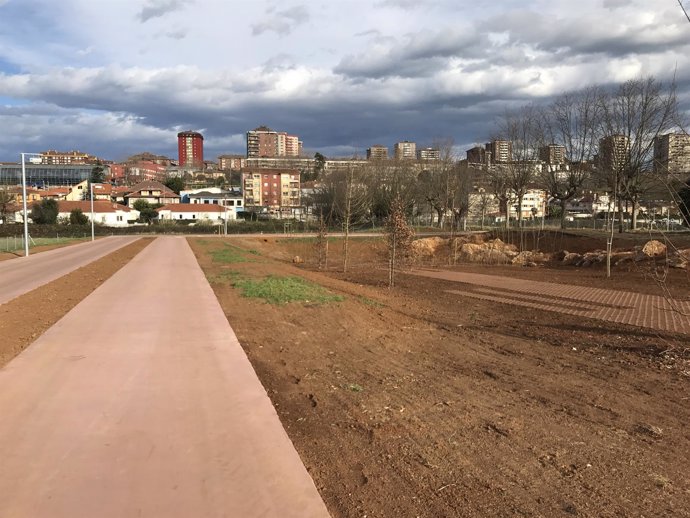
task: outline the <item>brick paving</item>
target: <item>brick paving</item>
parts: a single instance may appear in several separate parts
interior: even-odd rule
[[[416,270],[410,273],[415,275],[451,281],[468,285],[468,289],[452,289],[447,292],[481,299],[597,319],[663,331],[690,334],[690,299],[680,300],[632,292],[535,281],[492,275],[445,271]]]

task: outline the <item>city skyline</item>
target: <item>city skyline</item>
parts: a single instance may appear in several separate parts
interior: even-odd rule
[[[0,33],[0,123],[5,130],[0,146],[0,161],[17,161],[19,152],[78,149],[116,161],[143,150],[175,157],[176,133],[191,128],[204,134],[204,151],[209,157],[245,151],[245,132],[262,124],[301,136],[306,151],[318,151],[328,156],[362,156],[375,143],[392,148],[395,142],[409,140],[424,148],[437,139],[453,138],[460,152],[490,140],[496,118],[506,109],[594,83],[610,84],[649,74],[667,81],[675,72],[682,108],[688,108],[690,84],[690,27],[676,1],[583,0],[572,13],[572,2],[510,1],[488,7],[471,2],[388,0],[326,4],[220,2],[213,0],[125,0],[109,3],[72,0],[56,3],[45,0],[0,0],[0,18],[13,21]]]

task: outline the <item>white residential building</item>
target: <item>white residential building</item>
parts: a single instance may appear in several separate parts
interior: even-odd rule
[[[181,191],[180,194],[182,203],[195,204],[206,204],[219,205],[225,207],[232,211],[236,214],[244,211],[244,204],[243,195],[240,189],[230,190],[226,190],[216,187],[210,187],[195,190]]]
[[[126,227],[135,222],[139,217],[139,212],[129,207],[107,201],[93,201],[93,218],[95,223],[101,225],[115,227]],[[68,220],[73,210],[80,210],[90,221],[92,216],[90,201],[64,201],[60,200],[58,203],[58,219]],[[18,211],[15,216],[15,221],[22,221],[22,211]]]
[[[545,213],[547,198],[547,192],[540,189],[528,189],[522,199],[522,219],[534,218],[541,218]],[[510,206],[510,218],[515,220],[518,216],[518,204],[516,199]]]

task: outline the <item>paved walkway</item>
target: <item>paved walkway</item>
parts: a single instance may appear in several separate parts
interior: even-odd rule
[[[586,317],[659,330],[690,334],[690,300],[675,300],[662,297],[631,292],[534,281],[500,276],[459,272],[416,270],[411,273],[416,275],[459,282],[470,285],[470,289],[447,291],[470,297]]]
[[[324,517],[329,516],[320,497],[184,238],[161,236],[0,371],[0,514],[3,518],[148,517]]]
[[[63,247],[36,254],[0,262],[0,304],[5,303],[27,292],[37,288],[111,253],[124,246],[140,238],[138,236],[114,236]]]

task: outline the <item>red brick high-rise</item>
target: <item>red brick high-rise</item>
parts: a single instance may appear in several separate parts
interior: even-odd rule
[[[203,135],[197,132],[188,131],[178,133],[178,141],[179,163],[179,167],[194,167],[203,168],[204,161],[203,158]]]

